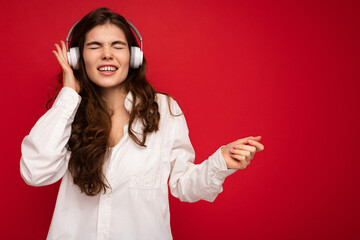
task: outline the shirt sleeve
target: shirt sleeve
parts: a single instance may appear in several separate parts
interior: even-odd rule
[[[172,195],[178,198],[182,201],[190,202],[194,202],[202,199],[208,201],[213,202],[219,193],[223,190],[222,185],[226,177],[235,172],[237,170],[228,169],[222,154],[221,151],[221,147],[206,160],[199,164],[194,164],[195,156],[194,150],[189,138],[188,129],[184,115],[174,117],[173,136],[172,146],[170,155],[171,161],[171,169],[169,181],[169,187]],[[176,108],[181,111],[176,103]]]
[[[81,98],[73,88],[63,87],[59,93],[51,109],[50,109],[40,118],[27,136],[23,140],[21,147],[22,155],[20,161],[20,173],[25,182],[30,185],[37,186],[49,185],[59,180],[67,170],[70,153],[67,149],[66,146],[71,134],[71,125],[74,119],[77,110],[81,102]]]

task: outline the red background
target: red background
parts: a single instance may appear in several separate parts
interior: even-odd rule
[[[176,239],[360,239],[359,175],[360,159],[358,155],[359,133],[359,107],[360,1],[277,1],[222,1],[218,0],[154,1],[141,0],[125,1],[74,0],[69,2],[29,1],[18,0],[3,3],[0,11],[1,39],[0,77],[1,81],[0,97],[2,135],[1,139],[2,165],[0,180],[2,186],[0,231],[2,239],[45,239],[52,216],[59,184],[38,188],[27,186],[19,176],[20,142],[41,115],[46,112],[45,103],[60,67],[51,51],[55,43],[65,39],[70,28],[80,18],[97,7],[107,6],[123,15],[137,27],[144,40],[144,53],[148,61],[148,76],[152,84],[160,91],[168,92],[176,98],[185,112],[193,145],[197,153],[196,163],[200,163],[222,145],[242,137],[261,135],[265,150],[257,154],[249,167],[226,178],[224,190],[213,203],[202,201],[190,205],[170,196],[172,232]]]

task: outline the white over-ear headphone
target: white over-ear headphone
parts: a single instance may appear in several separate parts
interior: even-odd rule
[[[142,38],[140,34],[134,25],[127,20],[126,19],[127,22],[134,31],[139,39],[141,48],[135,46],[131,46],[130,59],[130,68],[134,68],[134,69],[138,68],[142,65],[143,61],[143,50],[142,52],[143,47]],[[69,42],[71,34],[73,29],[79,21],[77,21],[70,30],[67,36],[66,41],[68,60],[69,65],[74,69],[78,69],[78,64],[80,57],[79,48],[77,47],[73,47],[69,49]]]

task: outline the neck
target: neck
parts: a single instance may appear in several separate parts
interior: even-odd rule
[[[126,111],[124,104],[127,93],[123,88],[117,87],[115,88],[106,88],[102,89],[102,96],[110,110],[113,112],[119,112]]]

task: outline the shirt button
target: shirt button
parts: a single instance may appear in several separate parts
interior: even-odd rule
[[[107,228],[103,225],[101,225],[100,229],[103,233],[106,229]]]

